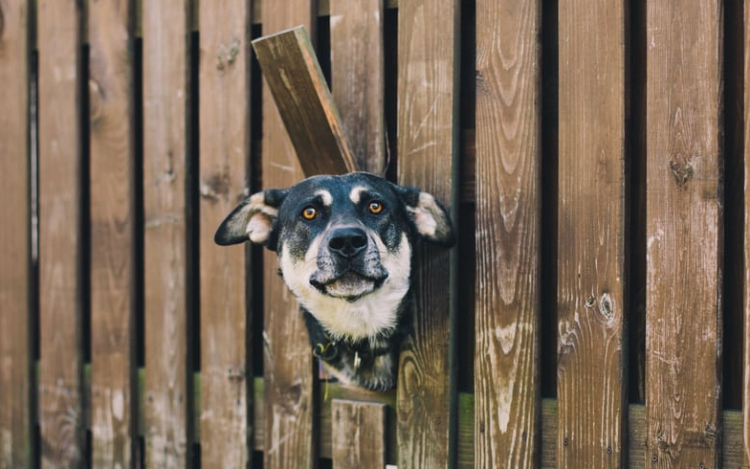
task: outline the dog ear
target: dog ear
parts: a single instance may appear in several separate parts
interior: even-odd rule
[[[215,243],[221,246],[238,244],[248,240],[256,244],[264,245],[270,249],[274,249],[270,242],[278,213],[278,209],[286,196],[287,190],[269,189],[250,196],[234,209],[225,219],[218,228],[214,238]]]
[[[449,214],[443,205],[432,195],[413,187],[395,186],[404,204],[419,237],[426,240],[449,248],[455,244],[455,234]]]

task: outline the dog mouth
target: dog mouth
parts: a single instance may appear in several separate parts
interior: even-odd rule
[[[344,299],[351,302],[356,300],[380,288],[383,284],[387,277],[387,274],[377,275],[373,276],[360,273],[353,270],[348,270],[337,276],[325,279],[319,278],[314,275],[310,280],[310,284],[323,294],[331,297]]]

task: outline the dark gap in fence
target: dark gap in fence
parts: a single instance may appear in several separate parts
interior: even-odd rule
[[[542,159],[541,180],[541,228],[540,241],[541,343],[540,347],[541,367],[541,385],[543,398],[556,398],[557,394],[557,233],[558,155],[558,0],[543,1],[541,42],[542,54],[541,72],[542,76],[541,103],[542,114],[541,123],[542,140],[541,145]]]
[[[134,180],[134,225],[135,229],[134,244],[134,254],[135,258],[134,267],[135,273],[134,298],[136,342],[135,347],[135,360],[137,368],[145,366],[145,268],[144,245],[145,215],[144,180],[144,156],[143,121],[144,117],[143,102],[143,39],[139,37],[133,40],[132,77],[133,96],[134,156],[133,174]]]
[[[188,466],[194,469],[201,469],[202,464],[201,453],[201,447],[199,443],[195,443],[191,445],[191,456],[189,457]]]
[[[146,469],[145,456],[145,437],[139,436],[137,439],[137,458],[135,459],[136,463],[136,469]]]
[[[83,463],[87,469],[93,469],[93,434],[91,429],[86,429],[85,434],[85,445],[84,452],[85,450],[85,455]]]
[[[723,345],[723,404],[725,409],[742,409],[743,343],[743,291],[745,266],[744,257],[744,163],[743,159],[744,145],[744,29],[743,0],[727,0],[725,4],[724,55],[724,92],[725,166],[724,189],[725,199],[724,224],[723,326],[724,330]]]
[[[264,467],[263,460],[263,452],[261,451],[253,451],[252,454],[252,467],[255,468],[262,468]]]
[[[80,106],[79,110],[80,128],[79,138],[81,155],[81,213],[79,222],[81,252],[79,261],[80,289],[79,293],[81,300],[81,329],[83,364],[91,364],[91,250],[90,169],[90,120],[89,91],[88,87],[89,79],[89,59],[90,49],[88,44],[84,43],[81,47],[81,58],[79,64],[79,86]],[[85,26],[85,11],[82,15],[82,22]]]
[[[330,54],[331,47],[330,28],[330,16],[317,16],[317,32],[316,36],[313,40],[315,45],[315,49],[322,72],[330,89],[332,89],[331,61]]]
[[[29,352],[33,358],[30,364],[29,393],[30,391],[29,404],[31,450],[30,467],[34,469],[41,469],[41,429],[39,415],[39,382],[36,365],[41,360],[39,281],[39,233],[38,229],[39,223],[38,213],[39,177],[38,99],[38,85],[39,53],[37,47],[37,2],[30,2],[27,19],[28,63],[28,120],[28,130],[29,186],[29,213],[30,257],[28,302],[29,308]]]
[[[318,460],[318,469],[331,469],[333,468],[333,464],[332,459],[324,458],[322,458]]]
[[[383,22],[384,54],[384,88],[385,138],[386,151],[385,166],[380,173],[389,181],[396,181],[397,177],[397,92],[398,70],[398,9],[385,9]]]
[[[199,67],[200,51],[199,32],[189,33],[187,51],[187,85],[188,97],[186,107],[186,164],[185,191],[186,221],[185,225],[186,235],[186,312],[187,316],[186,329],[188,344],[186,348],[187,370],[201,371],[200,296],[200,258],[199,243],[200,239],[199,177],[199,147],[200,141],[199,110]],[[188,403],[188,409],[192,408],[192,395]],[[188,430],[188,435],[192,435],[192,431]]]
[[[646,58],[647,52],[646,29],[646,0],[633,0],[630,5],[630,26],[629,75],[625,78],[630,82],[629,123],[628,134],[630,143],[629,154],[629,173],[626,184],[629,188],[627,219],[630,220],[627,254],[629,264],[627,293],[629,297],[625,320],[628,328],[627,355],[628,397],[630,403],[645,403],[645,335],[646,321],[645,317],[646,285],[646,93]]]
[[[476,1],[468,1],[461,4],[460,90],[459,101],[460,106],[459,115],[460,142],[459,177],[457,183],[459,190],[465,192],[464,188],[468,186],[467,181],[475,182],[475,163],[476,88]],[[474,357],[476,345],[475,334],[475,294],[476,266],[475,262],[458,262],[458,292],[457,351],[458,358],[457,387],[459,392],[474,392]],[[475,241],[476,213],[476,206],[474,202],[468,202],[463,193],[458,197],[461,202],[457,223],[458,235],[458,259],[475,259],[476,245]]]

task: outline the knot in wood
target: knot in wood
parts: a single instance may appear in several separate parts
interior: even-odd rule
[[[219,71],[224,71],[229,66],[233,64],[240,51],[240,40],[234,37],[228,44],[221,44],[217,53],[217,64],[216,66]]]
[[[686,185],[688,181],[692,178],[694,170],[693,171],[693,166],[689,158],[679,155],[671,157],[669,164],[669,167],[672,174],[679,189],[683,189]]]

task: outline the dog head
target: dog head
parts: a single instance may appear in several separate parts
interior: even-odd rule
[[[239,205],[223,222],[216,233],[215,240],[220,245],[236,244],[248,240],[277,252],[283,279],[305,310],[321,324],[327,336],[335,341],[353,344],[368,340],[376,346],[377,339],[391,335],[398,326],[404,300],[410,290],[411,263],[415,244],[421,239],[449,247],[454,241],[453,229],[447,211],[434,197],[413,187],[401,187],[369,173],[353,173],[341,176],[317,176],[309,178],[288,189],[269,189],[251,196]]]

